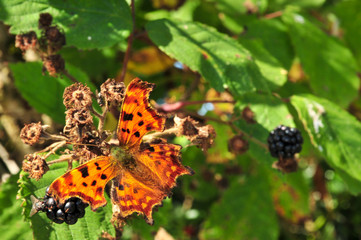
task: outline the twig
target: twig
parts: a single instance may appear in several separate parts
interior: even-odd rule
[[[76,83],[80,82],[66,70],[65,69],[62,73],[72,81],[75,83]]]
[[[48,166],[49,165],[61,162],[68,161],[70,160],[68,159],[73,159],[73,155],[72,154],[68,154],[66,155],[62,155],[57,159],[50,161],[47,162]]]
[[[282,16],[283,12],[281,11],[275,11],[277,12],[270,13],[266,15],[263,16],[263,18],[268,19],[276,18],[277,17]]]
[[[104,129],[104,125],[106,114],[108,113],[109,109],[108,103],[106,103],[106,105],[102,113],[103,114],[100,114],[97,112],[92,108],[91,109],[92,113],[97,117],[98,117],[99,120],[98,127],[99,136],[101,136]]]
[[[42,150],[41,152],[43,152],[49,150],[49,151],[44,157],[45,159],[50,156],[50,155],[55,153],[55,151],[59,149],[63,146],[67,144],[67,141],[59,141],[61,142],[57,142],[52,144],[48,147]],[[49,148],[50,147],[52,148]]]
[[[239,134],[242,134],[251,141],[260,146],[268,150],[268,148],[267,144],[265,144],[252,136],[236,127],[233,123],[233,121],[224,121],[220,119],[208,116],[202,116],[198,114],[191,112],[187,112],[187,114],[192,115],[196,118],[199,118],[208,121],[212,121],[227,125],[231,127],[233,131],[234,131]]]
[[[124,80],[127,68],[127,65],[130,58],[130,54],[133,40],[134,36],[135,28],[135,13],[134,0],[131,0],[130,7],[131,5],[131,10],[132,20],[133,24],[132,31],[129,36],[128,40],[127,47],[124,58],[123,63],[121,74],[119,80],[119,81],[123,82]]]
[[[170,104],[163,104],[157,107],[160,110],[164,112],[173,112],[177,111],[186,106],[191,105],[209,103],[229,103],[234,104],[235,102],[236,101],[220,100],[203,100],[199,101],[188,101],[178,102]]]

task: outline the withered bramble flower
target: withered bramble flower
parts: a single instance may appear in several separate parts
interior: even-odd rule
[[[107,103],[108,105],[112,104],[115,105],[119,105],[123,100],[125,91],[125,87],[123,82],[117,82],[113,79],[108,79],[101,85],[100,90],[101,88],[100,94],[104,99]]]
[[[249,148],[249,142],[246,140],[244,138],[242,134],[240,134],[231,138],[228,143],[228,150],[233,153],[235,154],[239,154],[240,155],[246,152]]]
[[[26,50],[35,48],[37,44],[37,37],[35,32],[31,31],[31,32],[24,34],[22,34],[16,35],[15,43],[15,47],[16,47],[20,48],[23,52]]]
[[[22,168],[24,171],[29,173],[29,177],[38,180],[49,170],[47,163],[43,157],[37,154],[29,154],[25,156],[25,161],[24,159]]]
[[[92,103],[92,95],[93,95],[89,87],[86,86],[81,83],[75,83],[66,88],[65,88],[63,96],[63,102],[66,108],[69,109],[71,108],[76,109],[86,108],[88,109],[91,107]]]

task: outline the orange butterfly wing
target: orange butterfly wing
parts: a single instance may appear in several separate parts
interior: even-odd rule
[[[152,213],[153,207],[161,204],[162,200],[169,195],[171,190],[176,184],[176,179],[180,176],[186,174],[190,175],[193,173],[191,169],[184,167],[179,160],[181,146],[170,144],[152,144],[136,154],[135,158],[137,162],[137,169],[129,171],[122,171],[122,174],[114,180],[114,187],[112,188],[111,197],[113,205],[117,206],[122,217],[125,218],[135,212],[145,215],[148,223],[153,225]]]
[[[155,85],[141,80],[139,78],[135,78],[128,86],[125,95],[123,103],[122,110],[118,125],[117,135],[119,142],[119,146],[124,146],[128,149],[137,149],[140,143],[143,136],[147,133],[151,131],[162,131],[164,127],[165,120],[162,116],[158,115],[156,111],[151,107],[148,100],[150,91],[152,91]]]
[[[120,171],[120,166],[118,165],[113,157],[104,156],[100,156],[89,161],[66,173],[52,182],[49,188],[48,193],[59,201],[62,205],[68,198],[75,197],[81,198],[84,202],[88,203],[93,211],[107,204],[106,200],[104,197],[104,189],[107,182],[115,177]]]

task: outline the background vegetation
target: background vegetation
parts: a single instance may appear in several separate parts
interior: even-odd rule
[[[195,171],[196,175],[181,177],[172,197],[154,215],[155,224],[149,227],[141,217],[130,217],[122,233],[124,239],[151,239],[164,228],[175,239],[361,239],[361,207],[361,167],[360,80],[358,74],[361,64],[361,0],[135,0],[133,20],[129,1],[119,0],[95,1],[28,0],[0,0],[0,131],[1,141],[0,149],[2,181],[0,195],[0,230],[2,239],[29,239],[33,235],[35,239],[97,239],[104,231],[115,237],[115,231],[110,222],[111,204],[94,213],[87,209],[86,217],[73,226],[52,224],[42,213],[29,218],[31,193],[42,198],[46,187],[66,170],[66,163],[54,164],[40,181],[29,180],[24,172],[18,173],[24,154],[41,149],[45,145],[25,146],[19,139],[19,132],[25,123],[40,121],[51,126],[51,131],[58,132],[63,128],[65,107],[61,104],[63,89],[73,82],[65,75],[54,77],[42,73],[42,63],[36,52],[28,51],[24,54],[14,46],[15,35],[35,30],[40,38],[38,23],[39,13],[51,13],[54,23],[66,34],[66,44],[59,53],[65,60],[65,69],[79,81],[87,83],[94,91],[109,77],[128,83],[135,76],[158,85],[151,96],[160,106],[181,101],[188,103],[176,112],[181,116],[190,115],[202,123],[212,124],[217,134],[213,146],[204,152],[181,137],[174,138],[173,142],[183,145],[183,162]],[[280,124],[301,129],[305,142],[298,159],[299,169],[292,173],[283,173],[271,167],[277,159],[271,158],[266,146],[268,133]],[[232,137],[242,133],[249,143],[249,150],[242,155],[227,144]],[[116,129],[116,119],[109,114],[106,129]],[[245,115],[245,108],[252,111],[254,121]],[[215,103],[226,100],[232,103]]]

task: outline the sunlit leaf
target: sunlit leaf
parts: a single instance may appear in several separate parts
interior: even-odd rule
[[[66,2],[59,0],[41,0],[37,1],[33,0],[29,1],[15,0],[3,0],[1,6],[0,15],[0,19],[11,26],[10,33],[17,34],[30,31],[36,31],[38,27],[39,13],[50,13],[53,17],[53,24],[57,25],[64,30],[67,45],[74,46],[83,49],[96,48],[100,48],[113,45],[118,42],[123,41],[129,34],[132,25],[130,11],[129,7],[124,0],[113,0],[104,2],[98,1],[89,1],[85,0]]]
[[[292,105],[296,108],[298,115],[310,137],[312,143],[325,158],[328,164],[333,167],[348,185],[350,189],[353,193],[357,193],[361,192],[361,174],[359,170],[361,167],[361,163],[358,158],[361,154],[361,123],[353,116],[330,101],[310,95],[298,95],[291,98]]]
[[[320,96],[328,99],[342,106],[347,106],[350,102],[356,98],[360,84],[357,74],[357,67],[356,62],[351,53],[347,48],[335,39],[327,35],[300,14],[288,12],[281,17],[288,25],[289,31],[294,47],[304,69],[305,73],[309,76],[312,89]]]

